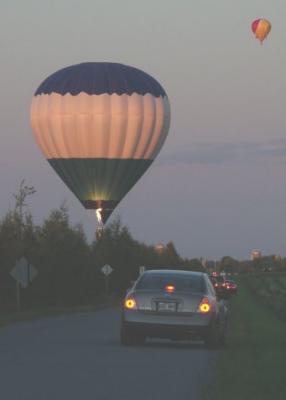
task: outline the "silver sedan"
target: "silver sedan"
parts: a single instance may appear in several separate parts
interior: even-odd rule
[[[224,344],[225,340],[228,313],[226,304],[221,297],[217,296],[210,280],[206,273],[175,270],[148,270],[142,274],[127,293],[122,306],[121,341],[123,345],[143,344],[147,337],[167,338],[176,340],[181,339],[201,339],[211,347],[216,347],[220,344]]]

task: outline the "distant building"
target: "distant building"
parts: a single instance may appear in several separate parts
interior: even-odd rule
[[[156,252],[160,254],[162,254],[164,252],[165,248],[165,247],[162,243],[158,243],[158,244],[154,246]]]
[[[262,257],[262,255],[261,250],[255,249],[251,251],[250,258],[253,262],[253,260],[261,259]]]

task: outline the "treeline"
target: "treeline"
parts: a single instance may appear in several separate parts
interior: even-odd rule
[[[182,259],[171,241],[159,250],[152,246],[148,246],[135,240],[127,227],[122,224],[119,218],[107,226],[101,238],[88,243],[86,236],[81,225],[71,226],[67,207],[63,205],[58,209],[51,212],[41,225],[35,224],[31,213],[26,206],[27,197],[36,192],[34,188],[26,186],[22,181],[19,193],[14,196],[16,201],[15,208],[4,216],[0,222],[0,312],[9,312],[15,310],[16,304],[16,283],[10,274],[12,269],[20,258],[24,257],[37,269],[38,274],[34,281],[25,289],[21,288],[21,302],[23,308],[31,308],[47,306],[74,306],[94,303],[99,297],[104,295],[105,287],[105,280],[100,268],[107,264],[114,268],[109,280],[110,293],[121,294],[130,286],[130,281],[135,280],[138,276],[140,266],[151,266],[156,268],[167,267],[172,267],[196,270],[203,270],[200,260],[190,260]]]
[[[228,256],[223,257],[220,261],[216,262],[209,262],[204,265],[208,271],[215,270],[222,272],[222,271],[230,274],[234,274],[236,273],[241,274],[245,274],[261,272],[286,272],[286,258],[281,257],[276,255],[268,255],[260,257],[254,260],[246,260],[240,261]]]
[[[24,256],[38,271],[36,279],[26,288],[20,290],[22,308],[30,308],[50,306],[70,306],[92,304],[105,294],[105,278],[101,271],[102,267],[107,264],[112,267],[113,271],[109,278],[109,293],[121,295],[130,286],[130,282],[138,277],[140,266],[155,268],[173,268],[195,270],[210,272],[215,270],[232,274],[271,271],[286,271],[286,259],[274,255],[263,257],[254,261],[239,261],[229,256],[223,257],[220,261],[205,262],[201,259],[182,259],[171,240],[166,246],[149,246],[134,239],[129,229],[117,218],[105,228],[103,236],[89,243],[81,225],[71,226],[67,207],[63,205],[50,213],[40,226],[35,224],[32,215],[27,206],[27,199],[35,193],[35,189],[22,181],[18,193],[14,195],[15,201],[15,207],[0,220],[0,312],[8,312],[13,311],[17,308],[16,293],[16,283],[10,273],[18,260]]]

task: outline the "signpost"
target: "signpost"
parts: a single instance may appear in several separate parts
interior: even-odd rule
[[[113,268],[109,265],[105,264],[101,269],[102,272],[105,276],[105,295],[108,296],[109,292],[109,275],[113,272]]]
[[[145,266],[140,266],[139,269],[139,275],[141,275],[145,272],[146,268]]]
[[[20,286],[23,288],[27,288],[28,286],[38,274],[38,271],[30,264],[29,263],[25,257],[20,258],[22,259],[17,260],[17,261],[14,267],[10,272],[10,275],[16,280],[17,302],[17,309],[19,312],[21,308],[20,297]]]

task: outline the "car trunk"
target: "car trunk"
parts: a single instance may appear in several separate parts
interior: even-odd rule
[[[203,293],[178,292],[170,293],[166,293],[166,291],[161,291],[143,290],[139,290],[134,292],[134,296],[136,300],[138,310],[140,311],[156,313],[192,313],[196,312],[201,301],[204,296]]]

